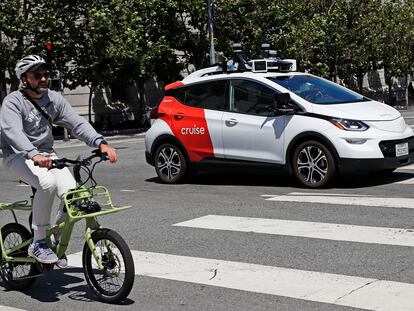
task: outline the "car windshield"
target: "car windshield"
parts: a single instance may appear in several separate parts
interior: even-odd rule
[[[368,99],[359,94],[346,89],[332,82],[314,76],[306,75],[295,75],[291,76],[287,76],[269,77],[269,79],[285,88],[308,101],[317,104],[331,104],[354,103],[368,100]]]

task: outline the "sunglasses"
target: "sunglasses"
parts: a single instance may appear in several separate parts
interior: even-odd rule
[[[42,77],[46,78],[46,79],[50,77],[50,73],[46,71],[44,72],[35,72],[34,71],[33,76],[36,80],[40,80]]]

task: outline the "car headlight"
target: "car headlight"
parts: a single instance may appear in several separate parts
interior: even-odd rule
[[[354,120],[338,118],[332,118],[328,120],[338,128],[343,130],[352,131],[366,131],[369,127],[368,125],[363,122],[358,120]]]

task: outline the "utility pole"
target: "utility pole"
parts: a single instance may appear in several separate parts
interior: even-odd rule
[[[61,65],[59,65],[59,82],[61,89],[61,94],[64,98],[64,80],[63,73],[61,67]],[[64,127],[64,136],[63,141],[67,142],[68,141],[70,140],[68,131],[66,127]]]
[[[6,80],[5,71],[1,70],[0,73],[0,106],[3,101],[4,97],[7,95],[6,92]],[[0,32],[0,46],[2,42],[2,40],[3,33],[1,30]]]
[[[210,46],[210,64],[212,65],[216,63],[215,58],[214,38],[213,31],[212,15],[211,4],[211,0],[208,0],[208,27]]]
[[[62,53],[62,46],[60,45],[58,46],[57,55],[57,59],[56,59],[58,67],[59,81],[59,85],[61,93],[61,94],[64,98],[64,75],[62,67],[62,60],[63,62]],[[64,137],[63,139],[65,142],[70,140],[68,130],[65,126],[64,129]]]

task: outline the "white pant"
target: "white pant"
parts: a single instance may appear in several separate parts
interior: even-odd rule
[[[47,168],[42,168],[35,166],[33,161],[25,158],[22,155],[18,154],[7,157],[4,161],[5,167],[17,175],[23,181],[37,189],[34,197],[32,209],[33,216],[32,219],[32,227],[34,231],[34,241],[46,238],[46,231],[50,226],[50,220],[52,207],[55,195],[62,201],[61,202],[54,224],[63,221],[66,215],[63,211],[63,196],[68,190],[76,187],[76,183],[74,178],[68,168],[47,170]],[[50,158],[57,158],[55,154],[49,154]],[[48,154],[43,154],[47,156]]]

